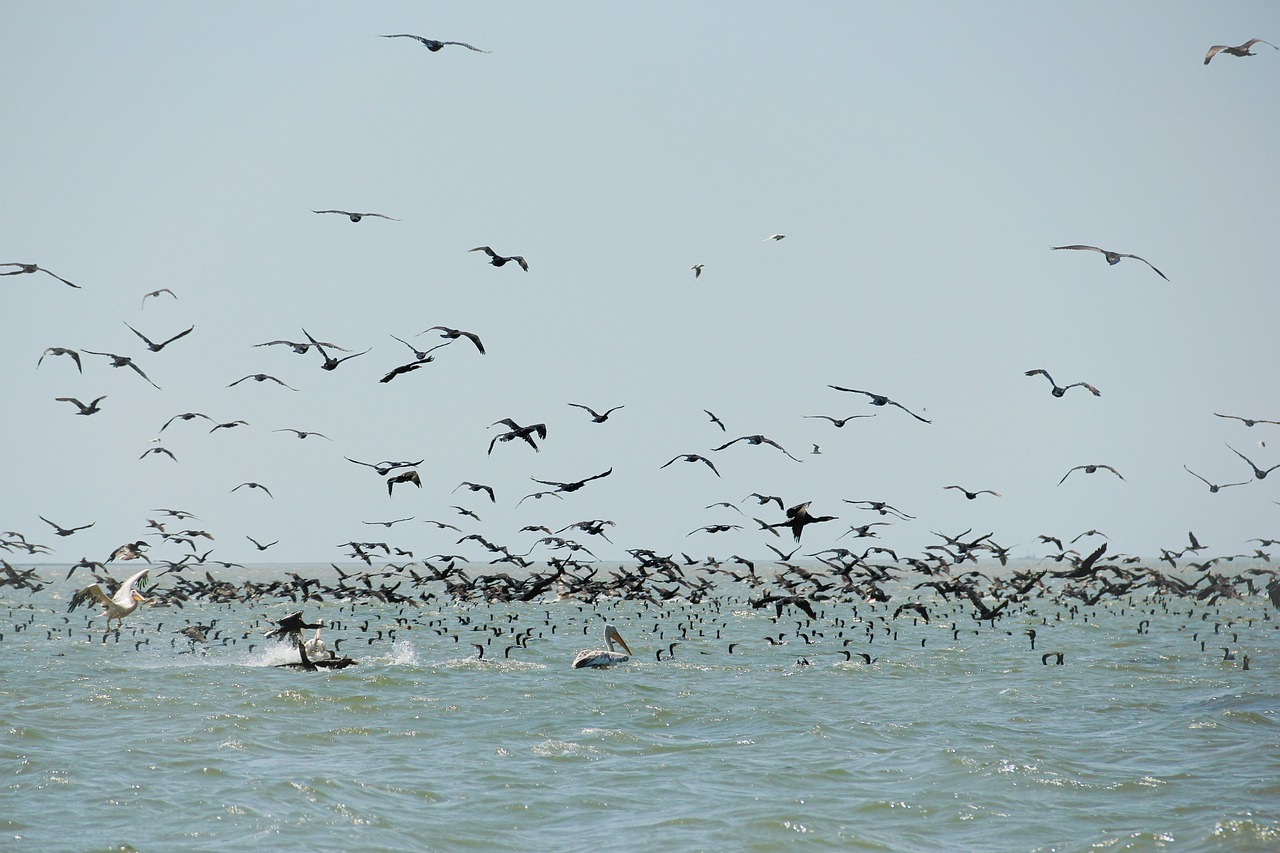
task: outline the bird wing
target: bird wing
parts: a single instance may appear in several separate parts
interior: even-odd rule
[[[1132,254],[1120,253],[1120,257],[1137,259],[1148,265],[1150,268],[1167,281],[1169,280],[1162,272],[1147,260],[1139,256]]]
[[[1227,45],[1213,45],[1208,51],[1204,60],[1204,65],[1208,65],[1216,54],[1227,47]]]
[[[1050,249],[1057,250],[1086,250],[1093,251],[1105,254],[1106,250],[1095,246],[1083,245],[1068,245],[1064,246],[1054,246]]]

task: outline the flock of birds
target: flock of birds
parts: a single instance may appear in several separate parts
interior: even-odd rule
[[[1042,635],[1051,624],[1045,602],[1059,621],[1098,607],[1183,610],[1208,622],[1220,600],[1265,595],[1280,609],[1280,577],[1268,566],[1274,539],[1260,539],[1253,553],[1197,560],[1204,546],[1190,533],[1187,545],[1162,550],[1165,572],[1132,555],[1110,554],[1105,534],[1087,530],[1065,545],[1058,536],[1039,536],[1057,549],[1034,566],[986,572],[979,558],[1007,566],[1011,551],[987,534],[935,532],[938,541],[914,557],[872,544],[860,550],[836,545],[800,554],[806,529],[841,519],[810,512],[811,501],[794,502],[759,492],[711,505],[737,512],[742,522],[704,524],[689,531],[688,538],[741,530],[750,519],[775,557],[766,570],[744,555],[696,557],[641,548],[626,549],[631,561],[605,567],[579,538],[608,537],[612,519],[584,519],[555,530],[531,523],[518,532],[543,535],[526,550],[492,542],[485,535],[434,519],[421,519],[484,554],[437,553],[419,559],[405,543],[352,540],[342,544],[345,559],[363,562],[367,570],[349,572],[334,563],[337,584],[287,571],[284,578],[264,583],[218,579],[212,571],[239,567],[200,550],[215,534],[194,528],[170,530],[197,517],[184,509],[157,509],[144,534],[173,554],[152,553],[146,537],[122,544],[101,562],[82,557],[67,573],[88,572],[95,581],[71,594],[67,613],[86,603],[101,605],[102,641],[122,639],[122,622],[143,606],[182,609],[195,602],[218,608],[272,602],[317,606],[336,601],[356,616],[361,605],[374,603],[399,608],[392,628],[376,629],[380,640],[419,624],[448,633],[443,617],[421,615],[422,608],[562,600],[597,609],[627,601],[641,608],[670,608],[676,603],[771,612],[774,626],[795,619],[789,638],[813,645],[836,628],[845,661],[876,662],[870,653],[843,648],[856,639],[896,636],[898,624],[936,624],[946,613],[955,637],[966,627],[995,626],[1018,615],[1040,619]],[[299,652],[295,666],[307,670],[343,668],[356,662],[323,643],[324,621],[306,622],[300,610],[271,623],[264,636],[285,640]],[[388,370],[379,381],[386,384],[433,362],[437,350],[465,340],[483,357],[486,348],[476,332],[435,324],[418,335],[437,333],[442,341],[425,349],[393,335],[414,357]],[[330,372],[371,352],[320,340],[302,328],[302,340],[277,339],[256,344],[319,357],[318,367]],[[800,463],[780,442],[759,433],[740,435],[708,449],[675,454],[658,469],[689,462],[721,478],[711,454],[760,445]],[[556,628],[551,611],[537,629],[475,624],[460,610],[455,625],[486,633],[486,642],[474,643],[482,659],[495,638],[511,638],[503,657]],[[130,355],[51,345],[36,359],[67,358],[81,375],[88,355],[161,389]],[[852,525],[837,538],[877,539],[877,528],[915,518],[881,500],[844,500],[872,520]],[[421,459],[370,462],[343,457],[384,479],[388,497],[407,487],[422,488]],[[633,652],[614,623],[603,624],[604,649],[585,649],[572,657],[573,668],[605,667],[627,661]],[[548,437],[548,425],[495,419],[487,453],[510,442],[537,450]],[[530,479],[539,487],[517,501],[561,500],[613,474],[613,467],[574,480]],[[0,588],[35,593],[50,585],[37,571],[0,560]],[[871,407],[896,409],[926,426],[933,421],[880,392],[830,385],[834,391],[856,395]],[[0,533],[0,551],[30,556],[52,554],[52,548],[13,530]],[[712,628],[718,639],[728,623],[695,624],[692,616],[654,657],[672,659],[677,645]],[[1280,465],[1262,468],[1232,446],[1231,451],[1249,466],[1250,477],[1218,484],[1183,466],[1213,492],[1262,480]],[[1167,282],[1169,277],[1143,256],[1075,243],[1050,249],[1099,253],[1112,266],[1125,259],[1139,260]],[[173,414],[159,429],[203,419],[212,433],[249,425],[244,419],[219,421],[201,411]],[[126,323],[148,353],[158,354],[194,334],[195,326],[156,340]],[[1024,375],[1046,379],[1057,399],[1076,387],[1098,398],[1102,392],[1086,380],[1059,385],[1045,368],[1032,368]],[[82,287],[36,263],[0,263],[0,276],[42,273],[73,289]],[[212,626],[190,621],[176,632],[195,650],[218,638]],[[486,54],[475,45],[402,33],[380,37],[415,40],[434,54],[451,45]],[[483,253],[491,266],[530,268],[524,255],[504,255],[483,244],[467,251]],[[1249,58],[1257,45],[1276,46],[1255,37],[1238,46],[1212,45],[1203,63],[1220,54]],[[624,408],[567,402],[600,426]],[[85,417],[101,414],[107,393],[86,403],[74,397],[56,397]],[[148,565],[117,584],[107,566],[114,561],[146,560]],[[277,376],[256,371],[227,384],[269,383],[291,392],[299,390]],[[1058,485],[1075,473],[1123,475],[1110,464],[1087,463],[1066,470]],[[385,213],[315,208],[314,214],[399,221]],[[463,480],[454,488],[498,502],[493,485]],[[1003,497],[998,490],[948,484],[967,499]],[[95,521],[68,527],[39,515],[61,539],[94,526]],[[739,506],[750,501],[783,515],[773,521],[749,516]],[[807,415],[839,429],[873,412],[847,416]],[[416,519],[411,516],[363,522],[388,530]],[[1280,421],[1214,413],[1248,427]],[[259,491],[273,499],[269,486],[249,480],[229,490]],[[796,547],[787,553],[767,539],[786,531]],[[280,428],[299,440],[331,437],[312,430]],[[177,298],[172,289],[159,288],[141,299]],[[157,445],[140,456],[164,455],[176,463],[174,452]],[[1063,651],[1042,653],[1041,663],[1064,663]],[[77,631],[69,616],[49,636]],[[762,638],[771,646],[787,643],[787,631]],[[460,517],[480,521],[475,509],[454,505]],[[277,545],[245,536],[260,554]],[[711,426],[727,434],[725,423],[706,409]],[[503,571],[475,572],[483,564],[506,564]],[[700,281],[707,264],[695,263],[692,278]],[[1236,558],[1250,565],[1240,572],[1228,568]],[[1224,646],[1224,660],[1237,660],[1233,646]],[[763,239],[776,244],[787,236],[777,232]],[[1039,634],[1028,627],[1031,651]],[[727,655],[747,639],[727,643]],[[1088,539],[1086,550],[1069,547]],[[134,648],[150,643],[141,635]]]

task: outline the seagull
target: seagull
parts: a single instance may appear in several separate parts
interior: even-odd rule
[[[37,363],[37,369],[47,355],[61,356],[65,355],[71,357],[76,364],[79,372],[83,373],[82,363],[78,352],[71,349],[60,347],[50,347],[45,349]]]
[[[800,460],[793,456],[778,443],[762,435],[756,435],[742,436],[732,440],[718,447],[712,448],[713,451],[720,451],[740,441],[746,441],[751,445],[767,444],[776,448],[795,461],[799,462]]]
[[[691,266],[691,268],[695,274],[695,281],[699,278],[703,269],[705,265],[701,263],[697,263]]]
[[[415,39],[432,52],[437,52],[447,45],[453,45],[465,47],[475,52],[490,53],[490,51],[483,50],[472,45],[466,43],[454,41],[440,41],[412,34],[393,34],[391,35],[382,35],[379,37],[390,38],[396,38],[405,37]]]
[[[1064,386],[1058,386],[1048,372],[1043,369],[1032,369],[1024,372],[1026,376],[1042,375],[1051,383],[1052,389],[1051,393],[1055,397],[1062,397],[1068,389],[1075,387],[1083,387],[1095,396],[1100,396],[1100,392],[1093,386],[1085,381],[1077,382]]]
[[[145,597],[135,590],[135,586],[151,569],[143,569],[126,579],[115,592],[114,596],[108,596],[99,584],[95,583],[79,591],[72,597],[68,611],[72,610],[92,598],[105,608],[101,616],[106,617],[106,630],[110,631],[110,622],[115,619],[119,624],[122,619],[135,611],[139,603],[153,603],[156,599]]]
[[[1253,38],[1238,46],[1213,45],[1209,50],[1204,60],[1204,65],[1208,65],[1217,53],[1224,52],[1229,55],[1240,57],[1253,56],[1257,55],[1250,50],[1255,44],[1266,44],[1278,49],[1276,45],[1270,43],[1259,38]]]
[[[149,351],[154,352],[160,352],[165,346],[189,334],[194,330],[194,325],[164,341],[159,343],[154,342],[125,322],[126,326],[145,343]]]
[[[892,405],[901,409],[920,421],[926,423],[932,423],[931,421],[920,416],[912,412],[905,407],[883,395],[856,389],[846,388],[840,386],[830,385],[828,387],[839,391],[862,394],[869,397],[871,405],[879,407],[887,405]]]
[[[234,492],[241,488],[246,487],[263,490],[269,497],[275,498],[274,497],[267,487],[255,482],[245,482],[233,488],[230,492]]]
[[[1116,252],[1089,245],[1050,246],[1051,250],[1087,250],[1101,253],[1109,265],[1115,265],[1123,258],[1131,258],[1139,260],[1146,264],[1162,278],[1168,281],[1167,277],[1147,260],[1136,255]]]
[[[678,460],[691,463],[697,462],[701,462],[708,466],[718,478],[720,476],[714,464],[707,458],[698,454],[678,454],[669,461],[660,466],[660,470],[669,466]]]
[[[142,296],[141,306],[144,307],[148,298],[156,297],[166,293],[176,300],[177,298],[173,291],[169,288],[165,287],[147,293]]]
[[[501,267],[510,261],[515,261],[525,271],[529,270],[528,264],[522,256],[511,256],[507,257],[501,256],[496,253],[488,246],[481,246],[468,250],[469,252],[482,251],[486,253],[490,258],[490,263],[496,267]]]
[[[443,338],[454,339],[461,337],[465,337],[471,341],[476,347],[480,354],[485,354],[485,349],[478,335],[472,332],[439,325],[423,330],[419,335],[424,334],[429,331],[440,331]]]
[[[69,281],[36,264],[16,263],[0,263],[0,267],[14,267],[18,268],[8,272],[0,272],[4,276],[28,273],[43,272],[57,279],[63,283],[73,288],[80,289],[80,286]]]
[[[945,490],[950,489],[954,489],[962,491],[968,500],[974,500],[978,495],[985,494],[990,494],[997,497],[1002,497],[1000,493],[989,489],[985,489],[976,491],[970,491],[959,485],[948,485],[943,487]]]
[[[85,349],[81,351],[87,354],[104,356],[112,360],[111,366],[115,368],[128,367],[138,373],[141,377],[158,390],[162,390],[128,357],[110,353],[92,351]]]
[[[1087,474],[1092,474],[1101,469],[1107,470],[1114,474],[1122,480],[1126,479],[1115,469],[1111,466],[1103,464],[1089,464],[1076,466],[1069,470],[1060,481],[1058,485],[1061,485],[1070,474],[1077,470],[1082,470]]]
[[[1215,484],[1206,479],[1202,476],[1192,471],[1184,464],[1184,469],[1193,476],[1205,483],[1209,488],[1210,493],[1217,493],[1223,488],[1234,486],[1246,485],[1249,481],[1234,483]]]
[[[106,394],[95,399],[87,405],[75,398],[69,397],[64,397],[54,398],[58,401],[69,402],[78,407],[79,411],[79,415],[87,416],[95,414],[101,411],[97,403],[106,398]]]
[[[364,217],[374,217],[397,221],[401,220],[383,214],[370,212],[352,212],[341,210],[313,210],[313,213],[320,214],[338,214],[347,216],[351,222],[356,223],[360,222]]]
[[[610,666],[628,661],[631,651],[616,629],[612,624],[605,624],[603,633],[606,649],[602,650],[582,650],[577,653],[572,663],[572,668],[597,668]],[[626,650],[625,654],[615,650],[615,642]]]
[[[95,522],[82,526],[70,528],[65,528],[50,520],[42,516],[37,516],[43,521],[50,525],[54,528],[56,535],[62,537],[66,537],[72,535],[77,531],[87,529],[94,526]]]
[[[262,373],[248,375],[229,384],[227,387],[233,387],[243,382],[251,379],[259,383],[270,380],[291,390],[297,390],[281,380],[273,376]]]
[[[1280,463],[1270,468],[1264,469],[1260,468],[1250,460],[1238,451],[1228,445],[1228,447],[1234,453],[1249,464],[1253,471],[1256,479],[1264,479],[1270,473],[1280,467]]]
[[[607,410],[602,414],[585,405],[573,403],[568,403],[568,405],[582,409],[588,412],[591,416],[594,423],[602,423],[606,421],[611,413],[625,406],[622,405],[615,406]]]

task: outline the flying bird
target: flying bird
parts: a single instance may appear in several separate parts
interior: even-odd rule
[[[255,347],[281,345],[290,347],[295,354],[305,354],[314,346],[310,343],[295,342],[286,340],[274,340],[253,345]],[[326,342],[317,342],[318,345],[328,349],[337,350],[345,352],[349,352],[350,350],[332,343]]]
[[[368,353],[372,348],[340,358],[335,358],[327,353],[323,345],[315,339],[304,329],[303,330],[305,335],[313,346],[318,350],[324,359],[324,363],[320,366],[327,371],[334,371],[341,363],[351,359]]]
[[[472,332],[439,325],[423,330],[419,335],[424,334],[429,331],[440,331],[443,338],[454,340],[460,337],[465,337],[471,341],[476,347],[480,354],[485,354],[485,349],[478,335]]]
[[[248,487],[252,489],[259,489],[266,493],[270,497],[274,498],[274,497],[267,487],[256,482],[244,482],[232,489],[231,492],[234,492],[241,488]]]
[[[988,489],[984,489],[975,491],[971,491],[959,485],[948,485],[943,487],[944,490],[953,489],[963,492],[965,496],[968,500],[974,500],[978,495],[985,494],[990,494],[997,497],[1001,497],[1001,493]]]
[[[1267,469],[1262,469],[1238,451],[1228,445],[1229,449],[1247,463],[1248,463],[1253,470],[1256,479],[1264,479],[1270,473],[1280,467],[1280,463]]]
[[[150,384],[158,390],[162,390],[128,357],[110,353],[92,351],[85,349],[81,351],[86,354],[103,356],[111,359],[113,368],[118,368],[127,367],[133,370]]]
[[[900,408],[918,420],[925,423],[932,423],[931,421],[922,417],[907,409],[907,408],[883,395],[856,389],[847,388],[833,385],[827,386],[839,391],[862,394],[869,397],[871,405],[879,407],[890,405]]]
[[[490,425],[490,427],[503,424],[509,427],[509,431],[498,435],[492,439],[487,452],[491,454],[496,443],[510,441],[516,439],[522,439],[537,451],[539,448],[533,437],[535,434],[540,439],[545,440],[548,431],[544,423],[533,424],[526,426],[521,426],[510,418],[504,418]]]
[[[269,380],[274,382],[282,386],[296,391],[296,389],[276,377],[262,373],[248,375],[229,384],[227,387],[233,387],[243,382],[251,379],[259,383]]]
[[[347,216],[351,222],[356,223],[360,222],[364,217],[374,217],[397,221],[401,220],[383,214],[370,212],[352,212],[341,210],[313,210],[313,213],[320,214],[338,214]]]
[[[100,616],[106,617],[106,629],[109,630],[111,621],[115,620],[118,624],[127,616],[134,613],[139,603],[152,603],[156,599],[144,597],[135,588],[139,581],[149,573],[149,569],[143,569],[126,579],[112,595],[108,596],[100,584],[96,583],[78,591],[71,600],[68,612],[91,599],[105,607]]]
[[[727,431],[725,426],[718,416],[717,416],[709,410],[703,410],[709,417],[711,422],[720,427],[723,432]]]
[[[543,481],[536,478],[530,478],[535,482],[543,485],[554,486],[557,492],[574,492],[584,487],[586,483],[591,481],[609,476],[612,472],[612,467],[604,472],[577,481],[565,482]]]
[[[201,418],[213,422],[212,418],[206,414],[195,412],[187,412],[170,417],[158,431],[162,432],[171,424],[176,420],[189,421],[196,418]]]
[[[1279,49],[1276,45],[1258,38],[1253,38],[1238,46],[1213,45],[1208,51],[1203,64],[1208,65],[1214,57],[1220,52],[1237,57],[1256,56],[1250,49],[1255,45],[1261,43]]]
[[[1132,258],[1141,261],[1146,264],[1162,278],[1168,281],[1167,277],[1147,260],[1136,255],[1116,252],[1089,245],[1050,246],[1051,250],[1085,250],[1101,253],[1109,265],[1115,265],[1123,258]]]
[[[177,462],[176,456],[169,450],[163,447],[154,447],[149,449],[137,458],[142,459],[149,455],[158,454],[164,454],[169,456],[173,461]]]
[[[824,419],[829,421],[837,428],[843,428],[850,420],[864,418],[870,418],[876,416],[873,414],[867,414],[863,415],[856,415],[844,418],[837,418],[825,415],[803,416],[808,419]]]
[[[75,405],[79,410],[77,414],[87,416],[95,414],[101,411],[98,403],[107,397],[103,394],[87,405],[75,398],[69,397],[60,397],[55,399],[62,402],[69,402]]]
[[[1190,474],[1205,483],[1209,488],[1210,493],[1217,493],[1222,489],[1228,487],[1246,485],[1249,481],[1234,483],[1214,484],[1202,476],[1192,471],[1184,464],[1184,469]]]
[[[1083,387],[1095,396],[1100,396],[1100,392],[1093,386],[1085,381],[1077,382],[1064,386],[1058,386],[1048,372],[1043,369],[1033,369],[1025,371],[1025,376],[1030,376],[1043,375],[1050,383],[1052,387],[1051,393],[1055,397],[1062,397],[1068,389],[1075,387]]]
[[[406,461],[382,461],[378,463],[367,463],[352,459],[349,457],[344,457],[348,461],[367,467],[373,468],[379,476],[385,476],[394,470],[401,468],[412,468],[420,465],[424,463],[425,459],[416,462]]]
[[[502,256],[497,254],[488,246],[481,246],[468,250],[469,252],[484,251],[490,258],[490,263],[496,267],[501,267],[511,261],[515,261],[525,271],[529,270],[528,264],[522,256]]]
[[[568,405],[582,409],[589,413],[594,423],[602,423],[606,421],[611,413],[624,407],[623,405],[618,405],[606,410],[603,414],[597,412],[588,406],[574,403],[568,403]]]
[[[405,37],[414,39],[420,43],[432,52],[438,52],[444,47],[448,45],[462,46],[475,52],[490,53],[490,51],[483,50],[467,43],[455,41],[444,41],[436,40],[413,34],[393,34],[389,35],[381,35],[381,37],[390,38],[398,38]]]
[[[141,307],[145,307],[146,301],[148,298],[157,297],[166,293],[176,300],[177,298],[175,293],[169,288],[165,287],[144,294],[141,301]]]
[[[256,547],[258,551],[264,551],[276,544],[278,544],[279,540],[264,544],[259,542],[251,536],[246,535],[246,538]]]
[[[762,435],[756,435],[742,436],[732,440],[718,447],[712,448],[713,451],[721,451],[734,444],[741,441],[745,441],[752,445],[766,444],[776,448],[795,461],[799,462],[800,460],[793,456],[778,443]]]
[[[421,489],[421,480],[417,470],[409,470],[391,477],[387,481],[388,495],[391,495],[395,485],[408,482],[413,484]]]
[[[785,239],[786,235],[779,233],[775,233],[764,238],[764,242],[773,241],[777,242]]]
[[[802,531],[809,524],[838,520],[836,516],[812,516],[808,510],[811,500],[787,509],[786,514],[789,520],[769,525],[769,529],[775,529],[781,527],[787,527],[791,529],[795,542],[800,542]]]
[[[1228,419],[1233,419],[1241,421],[1248,428],[1260,423],[1275,425],[1280,424],[1280,421],[1257,419],[1251,419],[1237,416],[1214,413],[1217,417]]]
[[[462,481],[451,493],[455,492],[460,488],[467,487],[469,491],[482,491],[488,494],[492,502],[496,503],[496,499],[494,489],[489,485],[467,481]]]
[[[1104,469],[1114,474],[1122,480],[1126,479],[1111,465],[1099,464],[1088,464],[1073,467],[1068,471],[1060,481],[1058,485],[1061,485],[1070,474],[1077,470],[1082,470],[1087,474],[1092,474],[1100,469]]]
[[[695,281],[699,278],[703,269],[705,265],[701,263],[697,263],[691,266],[691,268],[695,273]]]
[[[16,263],[0,263],[0,267],[14,267],[18,268],[8,272],[0,272],[0,276],[27,274],[38,272],[43,272],[73,288],[80,289],[80,286],[69,281],[36,264]]]
[[[160,352],[167,345],[189,334],[194,330],[194,325],[162,342],[158,343],[154,342],[138,331],[125,321],[125,325],[140,338],[151,352]]]
[[[70,356],[75,363],[79,372],[83,373],[82,363],[78,352],[71,349],[60,347],[49,347],[44,350],[37,363],[38,369],[44,358],[49,355],[58,356]]]
[[[280,428],[272,431],[279,432],[289,432],[294,434],[297,439],[305,439],[314,435],[332,441],[328,436],[314,431],[305,431],[292,428]]]
[[[714,472],[718,478],[720,476],[714,464],[707,458],[698,454],[678,454],[669,461],[660,466],[660,470],[669,466],[678,460],[691,463],[698,462],[702,462]]]
[[[93,527],[96,522],[81,526],[69,528],[65,528],[54,522],[42,516],[37,516],[55,529],[55,534],[61,537],[66,537],[74,534],[75,532]]]

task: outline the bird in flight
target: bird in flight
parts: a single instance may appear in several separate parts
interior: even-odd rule
[[[1192,471],[1184,464],[1184,469],[1190,474],[1205,483],[1209,488],[1210,493],[1217,493],[1222,489],[1228,487],[1246,485],[1249,481],[1234,483],[1214,484],[1202,476]]]
[[[338,214],[347,216],[351,222],[356,223],[360,222],[364,217],[374,217],[397,221],[401,220],[383,214],[371,212],[352,212],[341,210],[313,210],[313,213],[320,214]]]
[[[177,420],[189,421],[196,418],[202,418],[212,422],[214,420],[206,414],[195,412],[187,412],[170,417],[158,431],[162,432],[172,423]]]
[[[1253,38],[1238,46],[1214,45],[1208,51],[1203,63],[1207,66],[1218,52],[1223,52],[1229,55],[1238,57],[1255,56],[1251,49],[1255,44],[1266,44],[1275,48],[1280,49],[1275,45],[1258,38]]]
[[[65,528],[50,520],[42,516],[38,516],[41,520],[46,522],[54,528],[56,535],[62,537],[66,537],[72,535],[77,531],[87,529],[94,526],[95,522],[81,526],[69,528]]]
[[[464,47],[475,52],[490,53],[490,51],[483,50],[467,43],[455,41],[443,41],[431,39],[413,34],[393,34],[389,35],[381,35],[381,37],[388,38],[399,38],[404,37],[411,38],[416,40],[432,52],[437,52],[447,45],[454,45]]]
[[[530,478],[535,482],[543,485],[554,486],[557,492],[574,492],[584,487],[587,482],[609,476],[612,472],[612,467],[604,472],[577,481],[567,482],[542,481],[536,478]]]
[[[440,325],[437,325],[424,330],[419,335],[435,330],[441,332],[441,337],[455,340],[461,337],[465,337],[471,341],[476,347],[480,354],[485,354],[485,349],[478,335],[472,332],[463,330],[455,329]]]
[[[491,265],[497,267],[501,267],[510,261],[515,261],[524,271],[528,271],[529,267],[523,256],[503,256],[499,255],[488,246],[481,246],[468,250],[470,252],[483,251],[489,256]]]
[[[71,357],[76,364],[79,372],[83,373],[82,363],[78,352],[71,349],[60,347],[50,347],[45,349],[37,363],[37,367],[40,366],[44,358],[49,355],[60,356],[66,355]]]
[[[321,343],[315,339],[304,329],[303,330],[305,335],[311,343],[320,353],[324,359],[324,363],[320,366],[327,371],[334,371],[341,363],[351,359],[368,353],[372,348],[340,358],[335,358],[328,354]]]
[[[718,477],[720,476],[714,464],[707,458],[698,454],[679,454],[667,462],[660,466],[660,469],[668,467],[676,461],[682,461],[692,463],[701,462],[708,466]]]
[[[948,485],[943,487],[944,490],[953,489],[963,492],[965,496],[968,500],[972,500],[976,499],[978,495],[985,494],[990,494],[997,497],[1001,497],[1001,493],[988,489],[984,489],[975,491],[971,491],[959,485]]]
[[[814,419],[825,419],[831,422],[837,428],[843,428],[849,421],[854,419],[875,417],[874,413],[865,415],[856,415],[844,418],[837,418],[825,415],[809,416],[804,416],[805,418]]]
[[[111,366],[115,368],[128,367],[138,373],[141,377],[158,390],[162,390],[128,357],[110,353],[92,351],[85,349],[81,351],[87,354],[104,356],[110,358],[112,362]]]
[[[606,410],[603,414],[597,412],[588,406],[574,403],[568,403],[568,405],[582,409],[589,413],[594,423],[602,423],[606,421],[611,413],[625,406],[619,405]]]
[[[488,494],[492,502],[496,503],[496,499],[494,489],[489,485],[467,481],[463,481],[452,491],[455,492],[460,488],[467,487],[469,491],[482,491]]]
[[[509,431],[495,436],[489,446],[488,452],[490,455],[496,443],[510,441],[516,439],[522,439],[537,451],[539,448],[533,437],[535,433],[539,439],[545,440],[547,433],[546,423],[540,423],[522,426],[510,418],[504,418],[490,425],[490,427],[502,424],[509,427]]]
[[[1024,372],[1026,376],[1042,375],[1051,383],[1052,389],[1051,393],[1055,397],[1062,397],[1068,389],[1075,387],[1083,387],[1095,396],[1100,396],[1100,392],[1093,386],[1086,382],[1077,382],[1064,386],[1058,386],[1048,372],[1043,369],[1032,369]]]
[[[1117,252],[1087,245],[1050,246],[1051,250],[1084,250],[1097,252],[1103,255],[1109,265],[1115,265],[1123,258],[1132,258],[1141,261],[1146,264],[1163,279],[1169,280],[1164,274],[1147,260],[1136,255]]]
[[[786,514],[789,520],[768,525],[768,529],[775,529],[781,527],[787,527],[791,529],[795,542],[800,542],[802,531],[808,524],[837,520],[836,516],[812,516],[808,510],[811,502],[808,501],[787,509]]]
[[[1264,479],[1270,473],[1280,467],[1280,463],[1267,469],[1262,469],[1238,451],[1228,445],[1229,449],[1247,463],[1248,463],[1253,470],[1256,479]]]
[[[230,492],[234,492],[241,488],[247,487],[255,489],[259,489],[266,493],[270,497],[274,498],[274,497],[267,487],[256,482],[245,482],[233,488]]]
[[[727,431],[725,426],[718,416],[717,416],[709,410],[703,410],[709,417],[711,422],[720,427],[723,433]]]
[[[1100,469],[1104,469],[1114,474],[1122,480],[1126,479],[1111,465],[1099,464],[1088,464],[1076,466],[1069,470],[1060,481],[1058,485],[1061,485],[1070,474],[1077,470],[1082,470],[1087,474],[1092,474]]]
[[[38,272],[43,272],[73,288],[80,289],[80,286],[69,281],[36,264],[16,263],[0,263],[0,267],[14,267],[18,268],[8,272],[0,272],[0,274],[5,276],[10,275],[26,274]]]
[[[281,380],[273,376],[262,373],[248,375],[229,384],[227,387],[233,387],[243,382],[251,379],[259,383],[270,380],[291,390],[297,390]]]
[[[99,402],[106,398],[106,394],[95,399],[87,405],[75,398],[69,397],[64,397],[54,398],[58,401],[69,402],[75,405],[79,410],[78,414],[86,416],[92,415],[97,413],[101,410],[98,405]]]
[[[175,293],[169,288],[165,287],[144,294],[141,301],[141,307],[145,307],[146,301],[148,298],[157,297],[166,293],[176,300],[177,298]]]
[[[305,354],[312,348],[312,343],[303,343],[284,340],[276,340],[253,345],[256,347],[279,345],[289,346],[296,354]],[[317,345],[330,349],[349,352],[348,348],[344,348],[328,342],[317,342]]]
[[[922,417],[907,409],[907,408],[883,395],[856,389],[846,388],[840,386],[830,385],[828,387],[839,391],[862,394],[869,397],[871,405],[879,407],[890,405],[900,408],[918,420],[925,423],[932,423],[931,421]]]
[[[189,334],[194,330],[194,326],[189,327],[187,330],[183,331],[160,343],[153,342],[126,322],[125,325],[144,342],[150,352],[160,352],[167,345]]]
[[[1258,423],[1262,423],[1275,425],[1280,424],[1280,421],[1257,419],[1251,419],[1237,416],[1214,413],[1217,417],[1228,419],[1233,419],[1241,421],[1247,427],[1251,427]]]
[[[142,459],[149,455],[160,454],[168,455],[173,461],[177,462],[176,456],[171,451],[166,448],[161,446],[156,446],[145,451],[137,458]]]
[[[773,241],[777,242],[785,239],[786,235],[779,233],[775,233],[764,238],[764,242]]]
[[[279,432],[289,432],[294,434],[297,439],[305,439],[313,435],[332,441],[328,436],[314,431],[305,431],[292,428],[280,428],[272,431]]]
[[[776,442],[762,435],[756,435],[742,436],[725,443],[718,447],[712,448],[713,451],[721,451],[738,442],[745,441],[752,445],[766,444],[774,447],[782,452],[790,458],[797,462],[801,461],[792,455]]]
[[[408,482],[413,484],[421,489],[421,480],[417,470],[408,470],[387,479],[388,496],[392,494],[393,489],[396,484]]]

